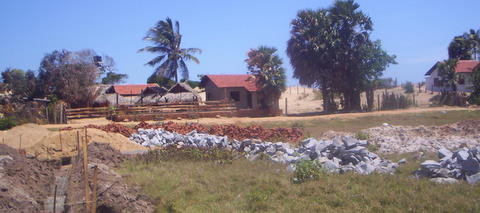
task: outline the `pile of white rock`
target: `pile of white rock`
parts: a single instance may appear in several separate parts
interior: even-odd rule
[[[424,177],[431,178],[432,181],[440,183],[454,183],[458,180],[466,180],[467,182],[472,184],[480,182],[480,147],[469,149],[465,147],[454,152],[444,148],[439,149],[438,152],[439,161],[427,160],[421,164],[420,168],[414,172],[414,176],[419,177],[417,178]]]
[[[278,142],[274,143],[248,139],[242,141],[234,140],[229,140],[227,136],[219,136],[200,133],[193,131],[185,135],[166,131],[162,129],[138,129],[138,133],[131,136],[129,139],[144,146],[156,146],[165,147],[167,146],[209,148],[223,148],[243,152],[248,159],[254,160],[262,156],[267,156],[273,161],[281,163],[288,164],[287,170],[291,171],[295,171],[295,163],[301,160],[312,160],[323,167],[326,171],[334,173],[355,172],[362,174],[370,174],[374,172],[393,174],[398,166],[398,164],[381,158],[367,149],[368,142],[364,140],[360,140],[350,137],[338,137],[332,140],[318,140],[311,138],[304,140],[297,146],[293,146],[289,143]]]

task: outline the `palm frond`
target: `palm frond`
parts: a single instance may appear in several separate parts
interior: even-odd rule
[[[189,79],[189,71],[187,66],[184,60],[182,59],[180,59],[179,62],[180,62],[179,65],[180,70],[181,68],[182,79],[187,80]]]
[[[145,64],[147,65],[154,66],[156,64],[162,61],[167,55],[162,55],[157,57],[156,57],[150,61]]]

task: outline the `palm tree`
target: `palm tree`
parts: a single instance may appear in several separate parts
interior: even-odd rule
[[[458,77],[455,70],[458,62],[458,59],[449,59],[440,63],[438,67],[439,71],[439,75],[441,76],[444,83],[449,87],[450,87],[451,91],[455,93],[457,92],[457,87]]]
[[[178,74],[177,70],[180,69],[183,80],[189,80],[189,71],[186,62],[188,61],[192,61],[196,63],[200,63],[198,59],[192,54],[201,53],[201,50],[197,48],[181,48],[181,42],[182,36],[180,33],[180,29],[179,22],[176,20],[174,25],[172,21],[168,16],[165,21],[163,20],[159,21],[155,26],[149,30],[144,38],[145,41],[150,41],[155,45],[151,46],[148,46],[139,50],[140,53],[146,51],[160,55],[151,60],[146,65],[154,66],[159,64],[152,75],[159,76],[163,76],[171,79],[174,78],[177,83],[178,81]]]
[[[278,99],[280,98],[281,94],[286,88],[286,77],[284,68],[282,66],[283,63],[281,59],[276,53],[277,49],[273,47],[261,46],[256,49],[251,49],[248,53],[248,58],[245,60],[248,65],[248,69],[256,78],[262,89],[262,93],[264,97],[261,104],[262,104],[264,108],[272,108],[272,104],[278,105]]]

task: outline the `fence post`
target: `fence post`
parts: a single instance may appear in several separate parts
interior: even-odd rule
[[[56,201],[57,189],[57,185],[55,185],[54,191],[53,206],[53,213],[56,213]]]
[[[88,140],[87,133],[87,129],[85,126],[85,137],[83,149],[83,158],[84,176],[85,198],[86,208],[86,212],[90,211],[89,210],[89,203],[90,205],[89,198],[89,193],[88,174],[88,155],[87,150]]]
[[[289,99],[285,98],[285,115],[288,116],[288,100]]]
[[[61,129],[59,129],[59,135],[60,147],[60,151],[63,151],[63,147],[61,133]]]
[[[378,109],[379,111],[381,109],[380,100],[380,96],[378,93],[377,95]]]
[[[116,94],[116,108],[118,108],[119,104],[119,97],[117,92]]]
[[[98,169],[95,165],[94,169],[93,180],[93,191],[92,210],[91,208],[92,213],[96,213],[97,201],[97,177]]]

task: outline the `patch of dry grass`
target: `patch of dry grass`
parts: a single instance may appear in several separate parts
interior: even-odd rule
[[[319,180],[297,184],[291,183],[292,175],[285,170],[285,165],[264,161],[251,162],[244,159],[237,159],[228,164],[219,164],[212,161],[161,161],[153,163],[146,163],[142,161],[132,161],[125,163],[120,173],[128,176],[127,180],[133,184],[141,186],[144,192],[153,199],[158,212],[480,212],[479,196],[480,192],[480,186],[474,186],[463,183],[451,185],[436,184],[427,180],[419,180],[408,177],[417,166],[419,162],[415,160],[414,155],[405,154],[401,156],[388,156],[392,158],[400,158],[407,157],[408,163],[400,168],[396,175],[383,175],[377,174],[365,176],[354,174],[322,174]]]

